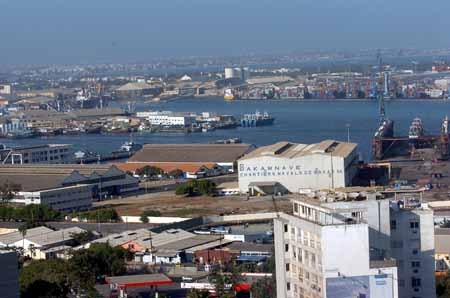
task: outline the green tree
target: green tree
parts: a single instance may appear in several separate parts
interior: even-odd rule
[[[450,271],[445,275],[436,277],[436,294],[437,298],[445,298],[450,297]]]
[[[71,236],[76,244],[77,245],[79,245],[87,243],[91,241],[95,238],[95,235],[90,231],[82,231],[84,232],[76,233],[72,233]]]
[[[102,277],[124,274],[126,271],[125,260],[126,262],[127,253],[123,248],[119,247],[114,248],[105,243],[95,243],[90,246],[89,249],[80,250],[73,252],[72,256],[69,260],[69,266],[71,278],[74,288],[81,290],[92,290],[95,284],[96,280]]]
[[[190,196],[194,194],[194,190],[192,186],[191,187],[188,183],[184,183],[176,187],[175,194],[178,195],[186,195]]]
[[[143,223],[147,223],[149,222],[148,217],[157,217],[161,216],[161,212],[157,210],[145,210],[141,213],[140,220]]]
[[[196,289],[192,289],[188,292],[187,297],[188,298],[209,298],[210,296],[208,291],[204,291]]]
[[[101,209],[93,210],[76,214],[76,216],[82,219],[85,219],[89,221],[108,222],[116,222],[120,221],[120,217],[116,210],[112,208],[103,208]]]
[[[149,223],[149,221],[148,216],[144,213],[146,212],[143,212],[140,217],[140,221],[143,223]]]
[[[264,298],[276,298],[276,288],[275,265],[275,260],[274,253],[272,253],[272,256],[266,260],[262,266],[262,271],[266,273],[271,273],[272,275],[271,277],[267,277],[263,278],[252,284],[251,288],[251,292],[253,297]]]
[[[276,289],[275,287],[276,281],[271,278],[266,277],[261,279],[260,279],[254,283],[253,283],[251,287],[251,291],[252,297],[263,298],[276,298]]]
[[[190,196],[195,195],[205,195],[212,196],[214,195],[216,186],[215,183],[210,180],[190,180],[189,182],[179,185],[176,189],[176,195],[186,195]]]
[[[170,171],[168,174],[168,176],[173,178],[178,179],[184,177],[184,173],[183,171],[179,169],[177,169]]]
[[[160,168],[152,166],[147,165],[142,168],[140,168],[135,171],[137,175],[142,176],[153,177],[164,174],[164,171]]]
[[[46,260],[34,261],[32,262],[21,270],[19,279],[21,295],[22,298],[41,298],[62,297],[66,297],[69,292],[70,286],[67,273],[67,265],[66,261],[56,259],[52,260]]]
[[[14,197],[15,196],[17,192],[21,190],[21,185],[13,183],[7,180],[3,185],[0,185],[0,199],[3,204],[9,203]]]

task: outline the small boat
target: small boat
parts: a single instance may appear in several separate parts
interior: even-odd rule
[[[213,227],[210,229],[211,233],[216,234],[228,234],[232,231],[231,230],[230,228],[226,228],[222,226],[218,226],[220,227]]]
[[[117,150],[112,152],[113,154],[116,153],[134,153],[140,150],[143,146],[140,144],[135,143],[131,141],[127,141]]]
[[[194,230],[193,232],[194,234],[205,235],[209,235],[213,233],[209,230],[205,229],[200,229],[198,230]]]
[[[224,99],[228,101],[231,101],[235,99],[235,96],[232,89],[228,88],[229,89],[225,89],[224,95]]]

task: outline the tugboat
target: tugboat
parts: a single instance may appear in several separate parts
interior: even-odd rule
[[[112,154],[125,153],[133,154],[141,149],[142,149],[143,146],[140,144],[135,143],[131,141],[126,141],[120,148],[120,149],[113,151]]]
[[[240,122],[242,127],[250,127],[265,126],[272,125],[275,119],[266,112],[262,113],[256,111],[256,113],[252,114],[247,114],[243,115]]]

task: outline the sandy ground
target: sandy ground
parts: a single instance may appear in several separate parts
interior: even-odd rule
[[[159,210],[163,216],[169,216],[192,217],[203,215],[236,214],[241,214],[257,212],[272,212],[276,210],[271,197],[251,198],[248,201],[246,197],[205,197],[207,196],[192,197],[176,196],[173,191],[153,193],[94,203],[94,207],[101,207],[110,206],[115,208],[120,215],[139,215],[145,210]],[[288,199],[283,199],[277,198],[277,208],[281,211],[290,211],[292,207]]]

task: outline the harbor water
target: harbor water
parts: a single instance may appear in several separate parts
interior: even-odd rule
[[[4,139],[0,141],[8,146],[31,145],[50,143],[58,143],[73,144],[76,149],[101,153],[107,153],[117,149],[132,137],[133,141],[143,144],[148,143],[206,143],[217,140],[239,137],[245,143],[250,143],[258,146],[265,145],[284,140],[307,143],[318,142],[324,139],[334,139],[347,141],[349,131],[350,140],[359,144],[360,151],[365,160],[371,159],[371,139],[378,125],[378,105],[376,101],[302,101],[298,100],[286,101],[236,101],[228,102],[218,97],[182,99],[166,102],[141,103],[136,105],[136,111],[159,110],[182,112],[209,112],[232,115],[239,117],[243,114],[268,111],[275,119],[274,125],[248,128],[240,127],[231,129],[217,130],[204,133],[135,133],[131,136],[127,134],[75,135],[65,135],[42,138],[22,139]],[[390,101],[386,103],[387,116],[395,122],[395,135],[407,135],[410,123],[416,117],[421,117],[426,133],[438,133],[440,129],[440,123],[445,116],[450,114],[450,102],[442,101]]]

